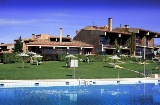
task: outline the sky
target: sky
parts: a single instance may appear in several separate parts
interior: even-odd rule
[[[63,36],[69,35],[73,38],[76,34],[76,30],[80,30],[86,26],[90,26],[94,25],[101,26],[108,25],[108,18],[112,17],[113,21],[113,28],[119,27],[121,23],[122,26],[127,25],[131,28],[141,28],[152,31],[160,33],[160,0],[0,0],[0,43],[14,43],[13,39],[17,39],[21,36],[23,38],[31,38],[31,34],[49,34],[53,36],[59,36],[59,29],[62,28],[63,30]],[[160,46],[160,39],[155,39],[155,44]]]

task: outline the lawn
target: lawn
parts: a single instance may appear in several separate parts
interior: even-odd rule
[[[44,62],[40,65],[32,65],[29,63],[25,63],[25,68],[22,68],[22,64],[20,63],[4,64],[0,64],[0,80],[21,80],[40,79],[73,79],[74,69],[75,68],[65,68],[65,62],[51,61],[47,61],[49,62]],[[76,73],[75,77],[78,79],[79,78],[84,79],[91,79],[110,78],[118,78],[118,69],[115,69],[112,64],[111,66],[108,62],[93,62],[89,63],[83,62],[79,62],[78,66],[80,67],[76,68],[75,69]],[[127,62],[123,64],[118,64],[121,66],[126,68],[128,69],[120,70],[119,71],[119,77],[122,78],[136,78],[143,77],[143,76],[137,73],[131,71],[129,70],[134,70],[143,72],[143,65],[135,64],[131,64],[128,62]],[[153,64],[147,65],[146,66],[146,70],[151,70],[158,66],[160,69],[160,65],[152,63]]]

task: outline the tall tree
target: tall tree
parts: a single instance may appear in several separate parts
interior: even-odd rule
[[[15,47],[14,48],[14,52],[23,52],[22,48],[23,44],[22,42],[21,35],[14,45]]]

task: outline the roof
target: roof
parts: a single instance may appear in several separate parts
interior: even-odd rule
[[[141,31],[148,32],[155,34],[160,34],[157,32],[153,32],[153,31],[140,28],[126,28],[118,27],[114,29],[113,30],[113,31],[120,32],[122,32],[129,33],[133,31],[134,32],[136,32],[136,30],[139,31],[137,30]]]
[[[110,32],[107,26],[100,27],[94,26],[86,26],[86,27],[80,30],[80,31],[83,30],[89,30],[102,31],[110,33],[123,34],[127,35],[131,35],[132,34],[128,32],[130,31],[128,31],[124,28],[116,28],[111,31]]]
[[[60,36],[51,36],[48,38],[60,38]],[[64,39],[72,39],[69,37],[61,37]]]
[[[111,31],[107,31],[107,32],[112,33],[123,34],[127,35],[131,35],[131,33],[129,33],[126,29],[116,28]]]
[[[27,45],[43,45],[56,46],[76,46],[89,47],[93,47],[93,45],[88,44],[78,41],[73,40],[70,42],[63,42],[59,43],[61,42],[56,42],[50,41],[47,39],[41,39],[31,42],[27,43]]]
[[[118,32],[123,33],[130,34],[128,29],[126,28],[117,28],[113,29],[114,32]]]
[[[8,44],[0,44],[0,46],[10,46],[15,45],[10,43]]]

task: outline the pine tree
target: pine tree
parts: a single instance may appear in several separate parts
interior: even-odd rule
[[[14,52],[23,52],[22,47],[23,43],[22,42],[21,35],[14,45],[15,47],[14,48]]]

